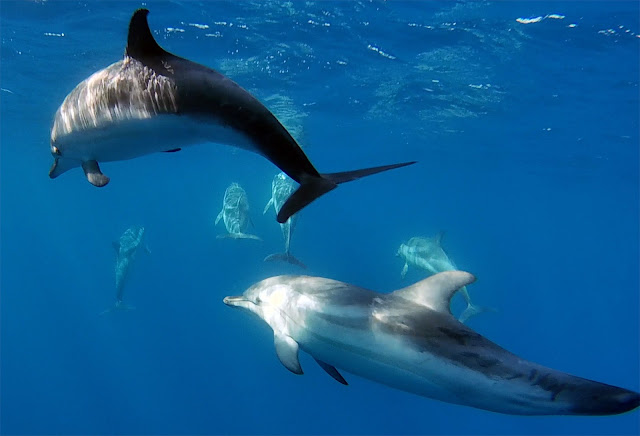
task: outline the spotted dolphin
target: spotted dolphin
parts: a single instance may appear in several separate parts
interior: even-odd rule
[[[276,353],[283,365],[296,375],[303,373],[298,357],[299,348],[311,355],[329,375],[341,383],[347,384],[339,369],[395,388],[438,400],[507,414],[528,415],[606,415],[622,413],[636,408],[640,403],[640,393],[574,376],[527,361],[498,346],[455,319],[449,309],[452,294],[476,280],[473,275],[463,271],[445,271],[389,294],[383,294],[338,281],[319,277],[299,276],[279,276],[266,279],[253,285],[240,296],[224,298],[224,303],[254,313],[273,329]]]
[[[239,184],[234,182],[226,189],[223,199],[223,206],[216,219],[214,225],[216,225],[222,220],[228,232],[226,235],[218,235],[217,238],[249,239],[262,240],[259,237],[245,232],[250,222],[249,209],[249,205],[246,192]]]
[[[130,310],[134,308],[123,302],[124,288],[136,259],[139,250],[144,249],[146,253],[150,253],[148,246],[144,243],[145,228],[140,226],[134,226],[127,229],[118,240],[112,243],[116,256],[115,269],[116,301],[113,307],[104,311],[103,314],[115,310]]]
[[[299,184],[299,188],[280,209],[277,219],[282,224],[293,214],[340,184],[366,176],[415,163],[408,162],[338,173],[320,174],[311,163],[296,141],[270,111],[250,93],[217,71],[169,53],[158,45],[152,34],[147,21],[148,9],[135,10],[130,22],[124,58],[95,73],[76,86],[66,97],[56,113],[51,131],[50,149],[54,159],[49,175],[54,178],[75,167],[82,167],[88,182],[100,188],[111,180],[100,171],[99,163],[130,159],[157,152],[175,152],[185,146],[207,142],[226,144],[249,150],[264,156]]]
[[[284,173],[280,171],[274,178],[272,182],[272,196],[264,208],[263,215],[273,206],[276,216],[286,201],[295,190],[294,182]],[[296,258],[290,252],[290,246],[291,236],[297,221],[297,214],[294,214],[286,221],[280,225],[285,245],[285,249],[284,253],[275,253],[267,256],[264,260],[267,261],[282,260],[301,267],[306,268],[304,264]]]
[[[410,264],[431,274],[457,269],[456,265],[449,257],[442,247],[443,232],[439,232],[436,236],[431,238],[419,237],[413,237],[407,242],[401,244],[397,251],[396,255],[405,261],[401,274],[401,278],[405,277]],[[461,287],[460,292],[467,304],[466,308],[460,316],[458,321],[463,322],[467,321],[471,317],[482,312],[495,311],[495,309],[476,306],[472,302],[470,296],[466,287]]]

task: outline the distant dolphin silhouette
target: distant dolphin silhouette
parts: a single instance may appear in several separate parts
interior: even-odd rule
[[[640,403],[640,394],[629,390],[577,377],[524,360],[493,343],[458,321],[452,316],[449,308],[452,295],[459,289],[475,281],[474,275],[460,271],[446,271],[389,294],[382,294],[345,283],[320,277],[298,276],[281,276],[269,278],[253,285],[241,296],[224,298],[224,304],[244,309],[265,321],[273,330],[276,353],[285,367],[296,374],[303,374],[298,358],[299,348],[309,353],[329,375],[342,384],[348,384],[337,368],[392,387],[439,400],[507,414],[534,415],[607,415],[623,413],[637,408]]]
[[[144,244],[145,227],[133,226],[126,230],[118,240],[113,242],[113,246],[116,254],[115,271],[116,295],[116,301],[113,307],[102,312],[104,314],[116,310],[130,310],[134,308],[123,302],[124,292],[124,288],[136,259],[138,251]],[[144,245],[145,253],[150,253],[148,246]]]
[[[432,274],[457,269],[457,267],[444,250],[442,246],[442,239],[445,232],[439,232],[434,238],[416,237],[411,238],[408,242],[401,244],[397,251],[396,255],[405,261],[401,274],[401,278],[405,277],[410,264]],[[464,323],[471,317],[483,312],[496,311],[492,308],[476,306],[472,302],[466,287],[461,287],[460,292],[468,306],[459,317],[459,321]]]
[[[270,111],[252,95],[227,77],[209,68],[168,53],[157,44],[149,28],[147,20],[148,10],[139,8],[132,16],[129,27],[128,38],[124,59],[102,69],[80,83],[70,92],[56,112],[51,134],[50,150],[55,160],[48,175],[53,179],[70,169],[81,166],[89,182],[98,187],[106,185],[110,179],[100,171],[98,162],[126,160],[156,152],[174,152],[185,146],[206,142],[215,142],[243,148],[261,154],[301,185],[283,206],[277,216],[278,222],[283,223],[293,214],[340,184],[366,176],[415,163],[407,162],[339,173],[319,174],[294,139]]]
[[[273,207],[277,215],[288,197],[295,191],[294,182],[282,172],[275,175],[272,184],[272,196],[264,208],[263,214]],[[280,225],[285,244],[285,249],[284,253],[276,253],[268,255],[263,261],[268,261],[281,260],[301,267],[306,268],[304,264],[290,253],[290,248],[291,236],[297,220],[297,214],[294,214],[286,221]]]
[[[245,190],[237,183],[232,183],[225,191],[223,202],[223,206],[216,218],[214,226],[222,219],[228,232],[227,234],[217,236],[218,239],[225,238],[262,240],[256,235],[244,233],[250,222],[249,211],[249,206]]]

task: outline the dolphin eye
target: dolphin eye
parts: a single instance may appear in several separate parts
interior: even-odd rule
[[[59,156],[60,155],[61,155],[60,151],[57,146],[52,146],[52,153]]]
[[[255,300],[255,304],[259,304],[263,301],[262,300],[260,296],[256,296]]]

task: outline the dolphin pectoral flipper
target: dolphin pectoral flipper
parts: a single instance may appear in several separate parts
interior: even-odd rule
[[[286,222],[288,218],[324,194],[334,189],[340,184],[352,181],[364,177],[386,171],[410,165],[416,163],[416,161],[407,162],[363,169],[351,171],[334,173],[320,174],[320,177],[314,176],[307,176],[301,180],[301,185],[286,201],[277,215],[277,220],[280,224]]]
[[[299,348],[298,343],[292,338],[290,336],[274,332],[274,342],[277,355],[282,364],[289,370],[295,374],[302,375],[303,371],[299,362],[298,356]]]
[[[273,199],[272,197],[266,205],[263,211],[263,215],[266,214],[266,213],[273,204]]]
[[[401,278],[404,279],[408,271],[408,267],[409,267],[408,263],[405,263],[401,272]]]
[[[344,378],[338,371],[336,368],[316,358],[314,358],[321,368],[325,370],[330,376],[340,383],[344,385],[348,385],[347,381]]]
[[[89,182],[93,185],[97,187],[102,187],[109,183],[109,177],[105,176],[101,171],[99,167],[98,162],[94,160],[82,162],[82,167],[84,171],[86,177]]]
[[[451,315],[450,306],[450,301],[453,296],[459,289],[472,283],[476,280],[475,276],[467,272],[461,271],[444,271],[429,277],[408,287],[393,292],[392,294],[439,312]]]
[[[223,217],[224,209],[224,207],[217,216],[215,221],[214,225],[217,225],[222,218]]]

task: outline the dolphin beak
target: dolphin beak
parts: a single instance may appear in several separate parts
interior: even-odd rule
[[[247,303],[248,301],[245,297],[241,295],[242,296],[228,296],[223,299],[224,304],[234,307],[239,306],[243,306],[244,304],[242,303]]]
[[[58,158],[54,158],[54,162],[51,167],[49,171],[49,176],[50,178],[54,178],[57,177],[58,174],[56,174],[56,169],[58,165]]]

